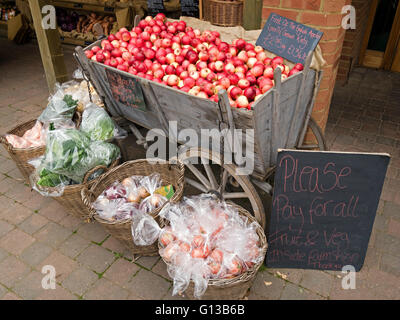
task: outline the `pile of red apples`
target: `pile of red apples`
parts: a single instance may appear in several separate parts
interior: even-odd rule
[[[231,107],[251,109],[255,101],[274,86],[274,72],[275,68],[281,68],[282,81],[303,69],[303,65],[298,63],[292,69],[284,63],[284,59],[278,56],[270,58],[261,46],[256,46],[241,39],[236,39],[230,44],[221,40],[219,32],[206,30],[202,32],[189,26],[183,21],[167,21],[164,14],[159,13],[154,17],[149,16],[139,22],[138,26],[130,31],[126,28],[122,28],[116,33],[101,41],[101,47],[95,46],[85,52],[87,58],[149,80],[160,83],[202,98],[218,101],[218,92],[223,89],[227,91]]]

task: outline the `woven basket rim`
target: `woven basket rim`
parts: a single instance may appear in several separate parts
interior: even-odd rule
[[[42,149],[45,149],[46,147],[45,145],[41,146],[37,146],[26,148],[15,148],[7,141],[6,136],[9,135],[17,135],[15,132],[24,127],[29,125],[31,127],[24,131],[24,133],[32,128],[38,120],[36,119],[31,119],[14,127],[14,128],[7,131],[6,134],[2,135],[0,141],[2,143],[11,151],[14,152],[29,152]]]
[[[151,165],[153,160],[154,161],[153,165],[161,164],[164,165],[171,165],[171,170],[176,171],[177,175],[184,175],[184,166],[180,163],[171,163],[162,159],[138,159],[134,160],[128,161],[110,170],[103,175],[92,185],[88,191],[89,195],[88,195],[90,202],[93,202],[93,198],[94,194],[93,191],[100,186],[103,180],[114,173],[118,170],[128,170],[133,166],[135,166],[144,162]],[[160,207],[147,214],[151,216],[151,217],[156,218],[159,214],[162,209],[169,203],[179,199],[182,192],[180,192],[181,188],[183,191],[183,179],[181,185],[176,185],[172,182],[168,182],[174,185],[175,192],[172,198],[167,201]],[[133,220],[131,218],[120,220],[111,221],[103,218],[95,211],[93,218],[100,223],[111,225],[123,225],[129,223]],[[101,194],[105,189],[102,189]]]
[[[261,261],[254,265],[251,269],[246,271],[239,275],[232,278],[224,279],[208,279],[208,286],[221,287],[229,287],[241,283],[246,282],[254,277],[261,266],[264,260],[263,258]],[[226,201],[226,203],[232,206],[237,209],[239,214],[244,215],[249,219],[248,224],[255,222],[257,222],[257,234],[259,235],[262,246],[261,247],[264,258],[268,247],[267,240],[263,229],[256,220],[247,210],[242,207],[231,201]],[[165,261],[163,257],[160,255],[162,259],[167,266],[171,265],[169,262]],[[163,248],[158,240],[158,245],[159,249]]]

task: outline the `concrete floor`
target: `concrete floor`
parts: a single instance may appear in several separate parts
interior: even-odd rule
[[[22,181],[22,177],[4,148],[0,148],[0,299],[171,299],[171,283],[164,264],[158,257],[142,258],[132,263],[130,254],[97,224],[86,224],[72,217],[52,199],[44,198],[29,189]],[[326,135],[330,150],[347,151],[389,152],[392,156],[363,269],[357,275],[357,290],[345,290],[341,288],[341,273],[327,271],[276,269],[263,268],[258,274],[248,299],[400,299],[400,291],[400,100],[400,74],[357,68],[352,74],[347,85],[335,89]],[[0,134],[29,119],[36,118],[46,104],[48,93],[38,47],[33,43],[19,46],[0,38]],[[45,290],[41,288],[42,270],[43,265],[54,265],[57,271],[57,290]],[[64,47],[68,71],[70,75],[76,67],[72,56],[72,46]]]

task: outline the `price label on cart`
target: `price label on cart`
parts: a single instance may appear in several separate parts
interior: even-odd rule
[[[144,111],[148,110],[147,109],[145,104],[142,90],[141,85],[138,80],[132,77],[126,76],[115,71],[110,69],[106,68],[106,73],[113,97],[117,101],[122,104],[126,106]]]
[[[308,53],[313,51],[318,44],[323,34],[322,32],[290,19],[286,18],[275,13],[271,13],[256,43],[258,45],[269,51],[295,63],[300,63],[304,64],[307,57]]]
[[[350,265],[358,272],[363,265],[390,157],[388,154],[348,153],[287,150],[279,150],[275,178],[274,194],[268,238],[268,247],[266,265],[272,268],[291,268],[333,270],[342,270],[343,266]]]

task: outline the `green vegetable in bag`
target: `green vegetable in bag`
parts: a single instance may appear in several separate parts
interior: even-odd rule
[[[86,107],[82,115],[82,120],[80,130],[84,132],[88,135],[91,140],[104,141],[108,140],[114,137],[116,132],[116,128],[114,122],[105,110],[101,108],[94,104],[90,104],[92,105]]]

